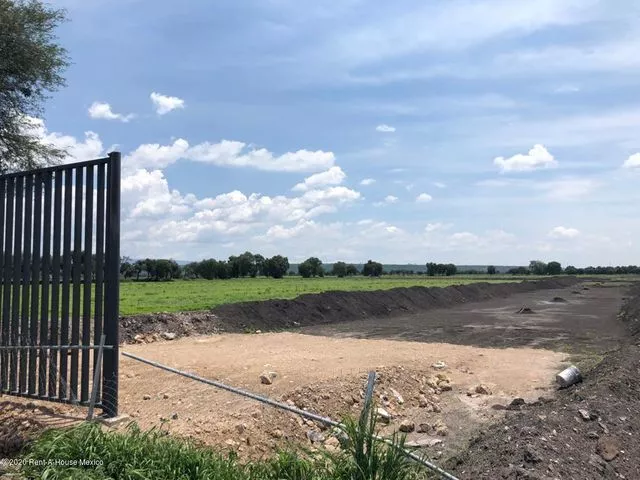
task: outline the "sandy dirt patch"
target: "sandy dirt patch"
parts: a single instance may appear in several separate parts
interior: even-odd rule
[[[564,354],[540,349],[487,349],[468,346],[312,336],[290,333],[268,333],[264,334],[229,334],[123,347],[125,351],[177,368],[274,398],[292,402],[300,407],[336,418],[345,413],[355,414],[359,411],[366,372],[374,369],[382,375],[376,390],[378,402],[385,405],[395,418],[385,431],[395,430],[404,419],[416,424],[447,425],[447,434],[438,438],[444,442],[437,447],[460,445],[479,424],[503,415],[493,405],[506,405],[516,396],[529,402],[550,391],[554,375],[565,358]],[[289,440],[306,440],[307,432],[318,428],[296,417],[173,374],[161,371],[127,358],[122,358],[120,403],[122,412],[130,415],[143,427],[162,426],[175,434],[192,437],[205,443],[232,447],[250,455],[265,453]],[[435,393],[426,384],[438,373],[450,380],[451,390]],[[467,390],[480,384],[488,386],[492,395],[467,396]],[[274,371],[278,375],[272,385],[262,385],[258,376],[265,371]],[[419,406],[423,396],[436,403],[439,411]],[[431,432],[411,433],[410,441],[435,435]],[[440,371],[431,366],[439,360],[448,366]],[[402,403],[395,397],[394,389],[402,398]]]

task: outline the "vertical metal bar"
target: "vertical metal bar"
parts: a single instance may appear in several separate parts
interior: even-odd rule
[[[94,371],[92,389],[89,405],[88,411],[87,420],[92,420],[93,418],[94,409],[99,389],[100,380],[101,368],[103,353],[105,342],[106,335],[102,334],[100,340],[99,348],[96,353],[96,357],[94,363]]]
[[[14,186],[14,178],[7,178],[5,194],[6,195],[4,224],[5,228],[4,241],[4,246],[3,285],[1,331],[2,340],[5,344],[9,344],[10,303],[11,297],[11,286],[10,282],[11,276],[12,254],[13,243],[12,239]],[[7,392],[9,390],[8,379],[8,352],[3,354],[2,368],[0,372],[0,381],[3,391]]]
[[[104,415],[108,417],[116,416],[118,411],[118,378],[119,338],[119,275],[120,253],[120,186],[121,156],[119,152],[109,153],[109,160],[107,184],[108,203],[107,226],[107,242],[106,246],[107,262],[105,274],[106,289],[105,294],[105,324],[104,329],[107,344],[114,347],[104,352],[103,395]]]
[[[42,211],[42,173],[36,173],[34,178],[33,189],[34,206],[33,207],[33,232],[32,251],[31,296],[30,339],[30,345],[37,345],[38,334],[39,316],[40,282],[40,265]],[[36,384],[38,369],[37,361],[38,355],[38,350],[30,350],[29,357],[29,363],[28,394],[36,394]]]
[[[80,306],[81,284],[80,280],[81,272],[82,234],[82,224],[83,220],[82,209],[83,197],[82,199],[83,185],[83,168],[77,168],[75,178],[75,202],[74,225],[73,261],[72,276],[72,312],[71,345],[79,345],[80,338],[79,334],[80,322]],[[77,398],[78,390],[78,350],[74,348],[71,352],[70,394],[73,398]]]
[[[4,178],[0,178],[0,344],[7,344],[9,339],[5,339],[3,333],[2,320],[1,316],[5,285],[4,284],[4,228],[6,192],[6,182]],[[0,393],[4,391],[6,387],[2,378],[1,372],[4,371],[6,360],[6,352],[0,352]]]
[[[64,185],[64,212],[63,243],[62,260],[63,258],[62,277],[61,313],[60,344],[69,346],[69,299],[71,271],[71,263],[72,259],[71,252],[72,199],[73,191],[73,170],[70,168],[65,170]],[[68,398],[67,384],[68,378],[68,350],[63,348],[60,352],[59,387],[59,396],[62,400]]]
[[[21,323],[21,345],[31,345],[30,338],[29,310],[31,271],[32,227],[33,217],[32,213],[33,201],[33,175],[27,174],[25,182],[24,209],[24,224],[22,280]],[[24,394],[27,390],[28,366],[29,351],[23,351],[20,360],[19,391]]]
[[[21,344],[20,330],[20,299],[21,281],[22,273],[21,269],[22,263],[22,231],[23,209],[23,188],[24,178],[20,176],[15,178],[15,198],[14,202],[15,208],[14,236],[13,271],[11,326],[11,345],[16,346]],[[11,353],[9,369],[10,369],[10,376],[9,383],[11,392],[18,392],[18,372],[19,358],[26,353],[15,350]]]
[[[53,230],[52,245],[53,251],[51,265],[51,326],[49,340],[49,345],[60,345],[59,340],[59,306],[60,284],[60,249],[62,240],[61,235],[62,211],[63,170],[55,171],[54,180]],[[55,348],[50,351],[48,397],[57,398],[58,368],[58,352]]]
[[[94,171],[93,166],[86,167],[85,194],[84,242],[83,299],[82,340],[83,345],[91,345],[91,328],[92,273],[93,215],[93,181]],[[82,354],[81,383],[81,401],[87,401],[89,397],[90,371],[89,364],[91,353],[89,349],[83,349]]]
[[[96,255],[95,296],[94,319],[94,345],[102,338],[103,332],[103,300],[104,266],[105,214],[105,176],[106,164],[99,164],[97,174],[97,184],[96,193],[97,197],[96,218]],[[99,398],[101,389],[101,377],[98,376],[97,385],[93,385],[97,389],[96,398]],[[94,350],[94,364],[93,362],[94,373],[99,363]]]
[[[52,187],[52,171],[46,171],[43,176],[44,190],[44,197],[42,243],[41,308],[39,322],[40,320],[40,335],[39,339],[40,345],[47,345],[49,337],[49,289],[51,269],[51,257],[50,253],[51,241],[51,213],[52,203],[51,199]],[[45,397],[47,393],[47,358],[50,352],[48,349],[40,349],[39,364],[38,396]]]

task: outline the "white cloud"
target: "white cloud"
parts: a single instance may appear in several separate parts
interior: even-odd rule
[[[303,182],[298,184],[293,187],[292,191],[305,191],[317,186],[334,185],[338,185],[342,183],[347,176],[339,166],[335,166],[326,171],[314,174],[306,178]]]
[[[580,235],[580,231],[574,228],[569,228],[562,226],[557,226],[551,230],[548,234],[549,237],[559,239],[571,239],[576,237]]]
[[[633,169],[640,168],[640,152],[632,155],[628,157],[628,159],[624,162],[623,167],[624,168]]]
[[[425,228],[425,232],[429,233],[450,228],[453,224],[444,224],[440,222],[435,222],[437,223],[428,223]]]
[[[143,168],[162,169],[176,162],[181,158],[185,158],[189,147],[188,141],[182,139],[176,139],[172,145],[148,144],[141,145],[135,150],[124,157],[123,162],[123,168],[138,169]]]
[[[433,185],[437,187],[438,188],[442,189],[446,188],[446,184],[445,184],[441,182],[433,182]]]
[[[182,109],[186,106],[184,100],[177,97],[170,96],[166,96],[155,92],[150,93],[150,98],[153,103],[155,108],[158,115],[164,115],[176,109]]]
[[[377,181],[375,179],[371,178],[364,178],[360,183],[360,185],[364,186],[368,186],[373,184]]]
[[[396,128],[392,126],[385,124],[381,124],[376,127],[376,131],[383,133],[392,133],[396,131]]]
[[[502,172],[508,172],[512,171],[516,172],[520,171],[529,171],[541,168],[549,168],[557,165],[557,163],[552,155],[547,150],[542,144],[537,144],[526,154],[517,154],[509,158],[497,157],[494,160],[494,164],[500,167]]]
[[[25,120],[30,124],[29,133],[39,138],[42,143],[67,151],[67,155],[62,161],[66,163],[96,159],[101,157],[104,152],[102,141],[97,133],[90,131],[84,132],[84,140],[80,140],[70,135],[65,135],[55,132],[49,132],[45,125],[44,121],[38,118],[29,117]]]
[[[431,201],[432,200],[432,196],[426,193],[422,193],[416,197],[416,202],[421,203],[427,203]]]
[[[398,199],[399,200],[397,196],[391,195],[387,195],[384,199],[383,201],[374,202],[372,206],[379,207],[386,205],[397,203]]]
[[[124,159],[124,165],[129,168],[163,168],[182,159],[207,163],[219,166],[236,167],[248,167],[268,171],[299,172],[314,172],[329,169],[334,165],[335,157],[332,152],[300,150],[277,156],[265,149],[253,149],[243,153],[247,145],[243,142],[223,140],[218,143],[213,144],[206,142],[190,147],[188,142],[183,139],[177,139],[171,145],[147,144],[141,145]]]
[[[88,109],[89,116],[94,119],[117,120],[125,123],[128,122],[136,116],[133,114],[119,114],[112,111],[111,107],[108,103],[100,102],[94,102]]]

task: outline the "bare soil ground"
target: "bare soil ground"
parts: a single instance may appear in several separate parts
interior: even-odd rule
[[[493,298],[482,302],[466,303],[445,308],[432,309],[412,315],[399,316],[392,319],[375,318],[305,327],[300,331],[309,334],[355,338],[380,338],[424,342],[440,342],[487,347],[535,347],[574,352],[589,349],[607,350],[617,347],[621,338],[625,336],[625,326],[615,319],[628,288],[628,284],[590,282],[588,286],[580,284],[562,288],[546,289],[514,294],[504,298]],[[523,308],[531,311],[519,313]]]
[[[510,412],[506,418],[475,437],[467,450],[448,463],[461,479],[495,478],[510,479],[640,479],[640,385],[638,381],[640,374],[640,285],[634,288],[629,299],[622,308],[618,321],[627,327],[628,337],[621,341],[623,347],[608,354],[598,366],[586,373],[584,382],[557,393],[553,402],[542,405],[524,406],[521,412]]]
[[[502,412],[491,409],[492,404],[506,405],[516,396],[532,401],[550,390],[554,374],[566,355],[538,349],[489,349],[443,344],[414,343],[379,340],[342,339],[286,333],[270,333],[254,335],[228,334],[213,337],[189,338],[167,343],[127,346],[131,353],[274,398],[293,402],[298,406],[339,420],[344,413],[358,414],[367,371],[376,370],[381,378],[376,390],[378,400],[395,417],[385,432],[396,429],[403,420],[432,426],[440,422],[447,427],[446,437],[438,437],[447,447],[461,445],[471,432],[470,426],[501,416]],[[289,439],[306,440],[307,431],[317,429],[289,414],[282,414],[270,408],[262,408],[256,403],[170,373],[166,373],[124,357],[121,368],[125,373],[121,383],[121,409],[146,427],[158,425],[166,418],[165,427],[173,433],[191,436],[207,443],[237,447],[244,453],[262,454]],[[260,384],[260,373],[272,370],[278,374],[272,385]],[[493,394],[467,396],[467,391],[480,384],[486,385]],[[428,383],[438,383],[438,374],[447,378],[450,390],[433,389]],[[433,432],[410,435],[409,440],[433,438],[436,428]],[[514,376],[514,364],[534,366]],[[448,367],[440,370],[431,367],[437,361],[444,361]],[[402,401],[395,397],[392,388],[401,395]],[[420,408],[421,394],[426,401]]]

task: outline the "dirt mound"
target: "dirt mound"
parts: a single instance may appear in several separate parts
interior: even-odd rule
[[[640,308],[640,287],[634,287],[633,297],[627,301],[621,312],[620,318],[627,323],[633,335],[630,343],[610,354],[594,369],[586,373],[584,382],[559,392],[556,398],[548,402],[517,406],[515,412],[509,412],[505,420],[480,433],[471,443],[468,451],[449,461],[449,466],[460,479],[492,478],[515,479],[525,478],[536,479],[572,478],[581,479],[624,478],[640,478],[640,464],[636,461],[640,456],[640,440],[637,435],[640,425],[640,385],[637,381],[640,370],[640,347],[638,343]]]
[[[557,296],[552,299],[552,302],[557,303],[567,303],[567,300],[562,297],[559,297]]]
[[[542,280],[495,284],[484,282],[446,287],[415,287],[363,292],[344,292],[340,291],[303,295],[291,300],[274,300],[247,302],[222,305],[208,312],[169,313],[137,315],[121,319],[121,342],[146,342],[158,339],[166,331],[178,337],[199,334],[209,334],[222,332],[265,331],[275,331],[299,327],[342,322],[371,317],[390,317],[410,314],[432,309],[485,300],[542,289],[564,288],[575,284],[579,281],[575,276]]]

